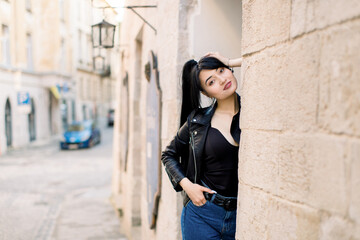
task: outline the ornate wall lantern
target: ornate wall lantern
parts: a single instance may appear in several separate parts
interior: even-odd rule
[[[98,55],[93,57],[93,69],[98,72],[101,72],[105,71],[105,57],[101,56],[102,55]]]
[[[107,48],[113,48],[114,46],[115,25],[111,24],[104,20],[102,22],[92,25],[92,40],[93,46],[94,48],[98,47]]]

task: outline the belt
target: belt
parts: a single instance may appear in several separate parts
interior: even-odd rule
[[[215,194],[211,194],[206,192],[204,192],[205,199],[217,205],[222,207],[227,211],[233,211],[237,209],[237,200],[238,199],[234,198],[225,197],[216,193]]]

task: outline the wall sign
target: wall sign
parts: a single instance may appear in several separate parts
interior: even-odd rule
[[[17,110],[21,113],[25,114],[29,114],[31,112],[30,97],[29,92],[18,92],[17,95],[17,101],[18,105],[17,106]]]

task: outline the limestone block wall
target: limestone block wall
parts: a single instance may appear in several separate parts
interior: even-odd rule
[[[263,0],[243,0],[243,28],[242,51],[244,60],[242,70],[242,109],[240,121],[242,132],[239,160],[239,203],[237,222],[237,239],[334,239],[360,239],[360,67],[360,4],[357,0],[335,1],[315,0],[311,1]]]
[[[138,68],[142,66],[135,67],[140,64],[136,62],[136,51],[140,51],[136,47],[136,36],[141,30],[141,22],[133,16],[131,25],[124,22],[122,26],[121,43],[127,46],[122,49],[124,56],[122,66],[128,73],[129,78],[128,83],[128,115],[120,116],[123,118],[128,120],[128,146],[126,167],[122,164],[120,171],[121,171],[120,178],[121,187],[123,194],[121,208],[123,212],[123,228],[130,239],[140,239],[135,237],[140,235],[140,231],[141,221],[140,216],[141,212],[140,208],[141,192],[141,184],[140,180],[141,174],[141,145],[140,130],[141,132],[140,112],[139,108],[141,99],[140,97],[142,92],[140,82],[142,80],[137,77],[139,73]],[[127,11],[124,18],[129,17]]]
[[[181,96],[180,91],[180,73],[184,62],[191,57],[189,45],[189,15],[197,1],[183,0],[181,1],[158,1],[156,9],[138,9],[139,13],[157,29],[156,34],[134,14],[130,11],[125,12],[120,41],[122,58],[121,69],[122,76],[120,82],[128,73],[128,90],[120,83],[120,102],[117,109],[121,115],[115,124],[116,134],[115,139],[119,140],[119,146],[115,146],[116,150],[113,186],[113,199],[118,199],[117,207],[122,210],[122,226],[124,231],[129,239],[181,239],[180,218],[182,207],[182,198],[180,194],[175,192],[162,166],[162,179],[161,196],[159,206],[156,229],[152,230],[148,221],[147,183],[146,154],[146,93],[148,83],[144,75],[144,66],[149,59],[149,52],[153,51],[157,57],[160,85],[162,93],[161,148],[164,149],[174,136],[179,126],[179,117]],[[147,1],[136,1],[138,5],[146,5]],[[124,105],[127,91],[129,96],[128,103]],[[127,162],[127,169],[123,170],[125,157]],[[129,122],[127,126],[126,118]]]
[[[161,143],[164,148],[176,132],[178,127],[178,120],[177,116],[179,109],[179,86],[178,69],[180,65],[177,61],[180,57],[180,63],[184,61],[182,56],[178,57],[179,13],[179,1],[173,2],[162,1],[157,3],[157,9],[141,9],[137,10],[146,20],[156,28],[157,34],[137,16],[129,10],[125,12],[121,28],[120,50],[122,55],[120,85],[120,102],[117,110],[122,114],[114,126],[119,125],[115,138],[120,139],[118,150],[114,150],[117,154],[114,158],[116,169],[114,169],[115,177],[113,183],[114,188],[113,199],[120,198],[116,206],[122,210],[122,229],[129,239],[181,239],[179,218],[180,214],[181,198],[173,189],[164,170],[162,168],[162,185],[156,229],[151,229],[148,220],[147,183],[146,154],[146,111],[147,81],[144,74],[145,65],[149,60],[149,52],[153,51],[157,57],[160,83],[162,94],[162,109]],[[122,83],[127,72],[128,78],[128,90]],[[137,1],[136,5],[148,5],[147,1]],[[134,5],[133,1],[127,1],[125,5]],[[128,93],[128,106],[123,105],[127,97]],[[124,164],[126,158],[126,171]],[[128,145],[124,146],[126,141]]]
[[[179,102],[180,98],[180,91],[179,70],[182,66],[182,62],[187,58],[188,50],[186,44],[182,41],[187,33],[183,31],[186,26],[188,6],[186,1],[177,0],[175,1],[158,1],[158,7],[157,11],[162,14],[157,17],[157,52],[159,68],[159,77],[162,94],[162,108],[161,131],[161,149],[164,149],[175,134],[178,128],[180,107]],[[181,239],[180,224],[180,220],[182,201],[180,194],[176,193],[173,188],[163,167],[162,168],[161,181],[162,185],[157,224],[153,239],[159,240],[166,239],[172,240]],[[146,238],[147,234],[142,236]]]

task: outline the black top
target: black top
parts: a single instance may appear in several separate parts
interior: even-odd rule
[[[204,155],[202,179],[207,186],[211,189],[224,196],[231,197],[236,197],[238,188],[238,151],[239,147],[234,145],[230,144],[227,140],[218,129],[210,127],[208,133],[205,144],[204,151]]]

